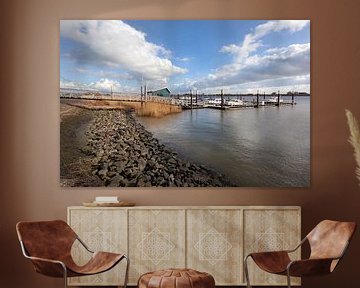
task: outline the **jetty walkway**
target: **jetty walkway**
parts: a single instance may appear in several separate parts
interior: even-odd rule
[[[242,100],[242,96],[230,95],[225,95],[222,93],[218,95],[180,95],[168,97],[149,95],[145,96],[140,94],[134,93],[121,94],[117,93],[102,93],[96,92],[74,93],[67,91],[60,91],[60,99],[71,99],[94,100],[119,101],[130,102],[148,102],[165,104],[179,106],[183,109],[198,109],[207,108],[225,110],[232,109],[255,108],[276,106],[289,105],[296,105],[295,96],[291,94],[291,100],[285,100],[281,97],[290,95],[280,95],[280,92],[276,95],[270,95],[265,97],[265,95],[253,95],[252,99]]]

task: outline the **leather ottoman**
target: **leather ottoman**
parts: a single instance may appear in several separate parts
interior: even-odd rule
[[[212,275],[204,272],[200,272],[195,270],[189,269],[165,269],[167,270],[162,270],[151,272],[146,273],[141,276],[138,281],[138,288],[215,288],[215,281]]]

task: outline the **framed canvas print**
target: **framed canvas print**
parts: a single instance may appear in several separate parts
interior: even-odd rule
[[[310,183],[310,20],[60,20],[60,183],[64,187],[307,187]]]

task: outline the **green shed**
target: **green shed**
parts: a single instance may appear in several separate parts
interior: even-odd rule
[[[164,88],[159,90],[153,91],[149,91],[148,94],[153,96],[157,96],[168,97],[170,96],[170,90],[168,88]]]

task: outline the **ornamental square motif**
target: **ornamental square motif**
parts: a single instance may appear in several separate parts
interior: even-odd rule
[[[284,233],[280,232],[274,232],[271,228],[262,233],[256,233],[256,236],[255,241],[253,245],[253,250],[256,251],[274,251],[286,249],[288,246],[284,239]]]
[[[112,251],[113,246],[114,246],[111,239],[113,233],[109,232],[101,231],[100,227],[96,227],[93,231],[84,233],[84,242],[92,249],[96,251]]]
[[[223,261],[227,260],[227,254],[232,247],[231,243],[227,239],[227,233],[219,233],[215,228],[211,228],[208,232],[204,233],[199,233],[199,241],[193,247],[198,251],[200,260],[204,260],[209,262],[213,266],[219,261]]]
[[[161,261],[166,260],[170,260],[170,253],[176,246],[171,242],[170,237],[170,233],[166,232],[161,232],[158,228],[154,228],[151,232],[142,232],[142,241],[138,244],[138,248],[140,248],[141,252],[141,256],[142,260],[148,260],[157,265]]]

